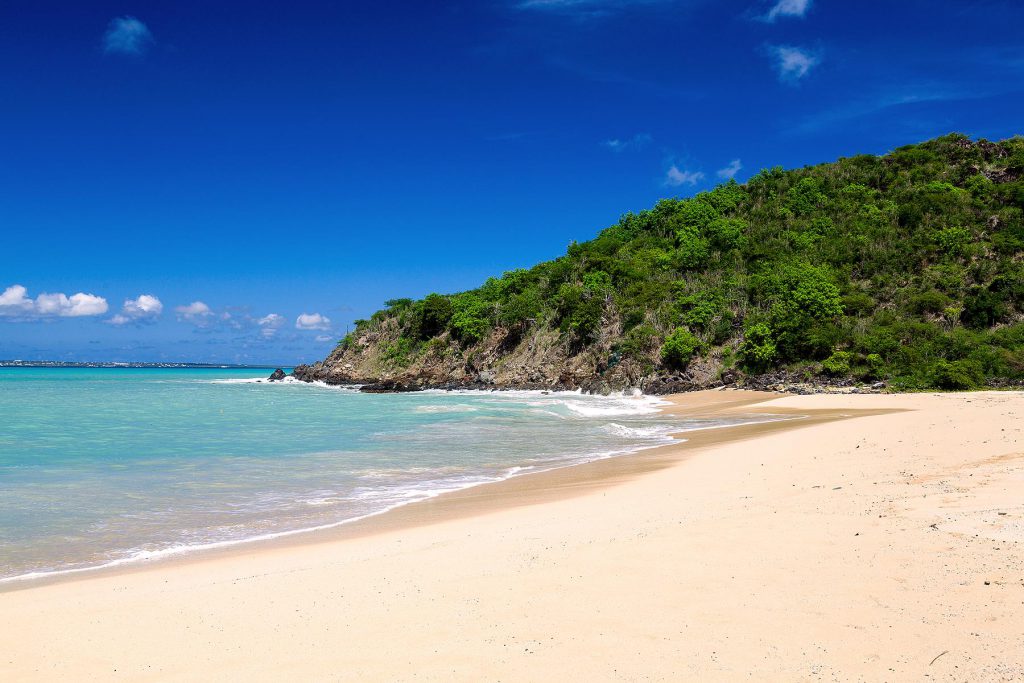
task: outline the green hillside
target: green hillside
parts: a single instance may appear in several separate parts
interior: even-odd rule
[[[489,279],[478,289],[451,295],[432,294],[421,300],[397,299],[355,327],[317,372],[355,379],[395,375],[425,384],[466,381],[485,366],[501,377],[503,358],[535,339],[546,339],[547,359],[531,376],[551,380],[552,358],[586,356],[593,361],[576,367],[573,379],[548,384],[584,385],[579,372],[614,378],[620,386],[667,376],[683,376],[698,364],[702,369],[699,384],[740,381],[771,373],[826,382],[885,382],[896,389],[962,389],[1021,382],[1024,369],[1024,137],[992,143],[954,134],[878,156],[864,155],[795,170],[765,169],[744,184],[729,182],[688,199],[665,199],[649,210],[627,214],[590,241],[572,244],[563,257]]]

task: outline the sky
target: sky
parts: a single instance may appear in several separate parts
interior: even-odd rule
[[[861,153],[878,153],[954,131],[995,140],[1024,132],[1024,4],[1015,1],[661,0],[484,0],[441,2],[170,2],[9,0],[0,11],[0,358],[94,361],[179,361],[291,365],[323,358],[357,318],[367,317],[388,299],[471,289],[489,276],[559,256],[572,240],[587,240],[626,212],[645,209],[664,197],[691,195],[732,177],[742,182],[766,166],[798,167]]]

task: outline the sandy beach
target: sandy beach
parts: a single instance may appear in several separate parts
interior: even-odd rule
[[[687,434],[686,443],[480,487],[409,506],[344,530],[112,572],[85,575],[46,585],[8,585],[1,594],[0,680],[136,680],[797,681],[1024,680],[1024,393],[784,396],[727,390],[675,396],[670,410],[693,415],[766,413],[800,419]]]

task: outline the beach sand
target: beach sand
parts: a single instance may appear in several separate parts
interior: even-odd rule
[[[310,534],[299,541],[259,544],[124,571],[87,574],[47,585],[9,585],[0,596],[0,680],[464,680],[469,681],[908,680],[1007,681],[1024,679],[1024,393],[785,396],[716,391],[674,397],[672,410],[692,414],[753,413],[806,416],[796,420],[690,433],[683,444],[467,490],[401,509],[334,533]]]

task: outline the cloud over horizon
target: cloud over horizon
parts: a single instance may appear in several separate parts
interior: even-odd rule
[[[144,23],[132,16],[116,17],[110,22],[103,38],[104,52],[110,54],[141,55],[145,53],[154,42],[153,36],[149,29]]]
[[[159,298],[150,294],[140,294],[136,299],[126,299],[123,304],[121,312],[115,315],[106,322],[115,325],[123,325],[133,322],[152,322],[162,313],[163,305]]]
[[[63,293],[41,293],[35,299],[29,298],[27,289],[19,283],[6,288],[0,296],[0,316],[22,319],[62,317],[81,317],[102,315],[108,311],[108,304],[106,299],[97,295],[81,292],[68,296]]]
[[[178,306],[174,309],[178,320],[198,325],[205,325],[210,317],[213,316],[213,312],[208,305],[201,301],[195,301],[187,305]]]
[[[260,335],[265,339],[272,339],[277,333],[286,323],[284,316],[275,313],[271,313],[255,321],[260,328]]]
[[[297,318],[295,324],[295,328],[301,330],[329,330],[331,322],[330,319],[318,313],[302,313]]]

